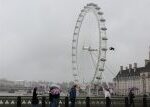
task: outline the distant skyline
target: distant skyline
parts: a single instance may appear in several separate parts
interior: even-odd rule
[[[127,66],[136,62],[138,67],[140,66],[144,66],[144,60],[149,58],[148,54],[149,50],[150,42],[150,15],[148,10],[150,10],[150,0],[123,0],[125,1],[117,0],[41,0],[27,0],[23,1],[19,0],[0,0],[0,78],[5,78],[9,80],[26,80],[30,81],[34,80],[36,81],[41,80],[58,82],[65,81],[73,81],[72,72],[71,59],[71,55],[73,32],[75,25],[76,21],[81,10],[86,4],[92,2],[98,4],[101,8],[104,13],[104,17],[106,20],[107,33],[108,41],[108,47],[113,46],[115,49],[115,51],[107,51],[107,57],[106,68],[104,73],[105,81],[111,81],[112,79],[119,70],[121,66]],[[109,70],[111,70],[112,74]]]

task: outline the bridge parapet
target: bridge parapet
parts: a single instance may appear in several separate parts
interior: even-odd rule
[[[105,103],[106,104],[107,103],[105,98],[99,97],[88,97],[90,98],[84,97],[78,97],[76,100],[76,107],[106,107]],[[18,96],[5,96],[0,96],[0,107],[21,107],[19,106],[17,106],[18,101]],[[150,107],[150,97],[136,97],[134,100],[135,106],[138,107]],[[112,107],[127,107],[125,106],[126,104],[124,103],[128,103],[130,102],[126,102],[125,97],[112,97],[111,99],[111,103]],[[21,103],[20,101],[21,106],[22,107],[31,107],[31,102],[32,96],[20,96],[19,97],[21,97]],[[49,107],[49,97],[47,96],[38,96],[39,100],[39,103],[40,107]],[[60,103],[59,101],[60,107],[67,107],[66,104],[67,104],[65,101],[65,97],[60,97]],[[69,105],[71,103],[69,102],[68,102]]]

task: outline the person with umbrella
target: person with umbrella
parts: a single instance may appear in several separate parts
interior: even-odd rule
[[[135,89],[131,88],[128,96],[129,98],[129,107],[132,107],[130,106],[135,107],[134,102],[134,100],[135,96],[133,90]]]
[[[52,84],[50,88],[49,94],[50,106],[51,107],[58,107],[59,103],[59,100],[61,91],[60,86],[56,84]]]
[[[107,87],[103,88],[104,93],[106,101],[106,107],[110,107],[111,105],[111,96],[110,89],[108,87],[106,88]]]

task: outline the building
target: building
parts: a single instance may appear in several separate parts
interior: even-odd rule
[[[149,59],[146,59],[145,62],[145,66],[143,67],[137,67],[137,63],[134,63],[132,68],[132,64],[129,64],[129,67],[126,67],[124,70],[122,65],[121,67],[120,65],[120,70],[119,72],[113,80],[114,80],[115,87],[115,91],[117,95],[128,95],[128,94],[131,89],[133,89],[135,94],[137,95],[141,95],[146,94],[150,95],[150,51],[149,54]]]

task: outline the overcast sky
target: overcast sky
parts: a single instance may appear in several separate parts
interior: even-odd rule
[[[114,74],[110,73],[107,68],[104,74],[104,76],[107,81],[110,81],[119,70],[120,65],[127,66],[131,63],[137,62],[139,66],[144,66],[144,61],[148,56],[148,48],[150,44],[150,0],[0,0],[0,78],[6,78],[10,80],[42,80],[59,82],[64,81],[68,81],[73,80],[72,74],[71,63],[71,45],[73,36],[73,32],[75,24],[81,9],[88,3],[91,2],[98,4],[101,8],[104,13],[104,16],[106,20],[107,33],[108,39],[108,47],[112,46],[115,47],[115,51],[107,51],[107,61],[106,65]]]

